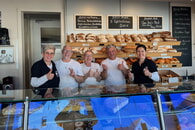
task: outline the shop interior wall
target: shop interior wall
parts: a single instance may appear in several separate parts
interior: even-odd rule
[[[138,15],[156,15],[163,16],[164,22],[164,26],[163,30],[170,30],[169,15],[169,2],[144,2],[128,0],[68,0],[16,0],[0,0],[0,7],[2,22],[2,27],[6,27],[9,29],[11,45],[13,45],[14,50],[14,54],[15,64],[0,64],[0,83],[3,77],[10,76],[15,76],[15,82],[16,88],[23,88],[23,59],[24,50],[23,46],[22,33],[22,20],[21,11],[33,11],[48,12],[52,11],[57,12],[65,12],[65,31],[66,35],[72,33],[81,33],[79,32],[87,33],[92,32],[90,33],[98,34],[102,33],[103,34],[112,33],[110,34],[137,33],[150,33],[153,31],[141,31],[137,30],[137,19],[136,21]],[[98,31],[86,31],[88,30],[83,31],[74,29],[74,14],[94,14],[103,15],[104,20],[103,29]],[[132,30],[116,31],[106,30],[106,15],[121,15],[131,15],[135,16],[134,25],[134,29]],[[189,75],[195,72],[195,63],[193,58],[193,66],[191,67],[186,67],[190,70]],[[180,75],[183,75],[185,69],[176,69]],[[193,10],[192,16],[192,20],[194,21],[195,14]],[[193,56],[194,58],[194,54],[195,48],[193,44]],[[192,35],[194,35],[194,29],[193,30]],[[192,21],[192,25],[193,29],[194,26]]]
[[[124,33],[131,34],[149,34],[153,32],[164,31],[171,31],[170,12],[170,6],[172,3],[165,1],[160,2],[158,1],[147,1],[125,0],[86,0],[78,1],[66,0],[67,4],[65,5],[66,11],[65,15],[66,19],[66,23],[68,23],[66,27],[66,33],[67,35],[73,33],[77,34],[78,33],[83,33],[88,34],[86,33],[103,34],[126,34]],[[75,28],[74,23],[75,25],[74,16],[77,14],[102,15],[103,17],[103,29],[101,30],[75,30]],[[131,30],[107,30],[107,20],[106,22],[107,15],[130,15],[134,16],[133,29]],[[161,30],[138,30],[138,26],[137,17],[142,15],[147,16],[163,16],[163,29]],[[185,75],[186,69],[188,69],[190,75],[195,73],[195,68],[194,59],[193,57],[193,66],[192,66],[173,69],[171,69],[180,75],[183,76]],[[176,5],[184,6],[184,3],[176,3]],[[192,10],[192,21],[195,21],[194,20],[194,13]],[[195,49],[194,45],[192,45],[193,51],[192,49],[193,53],[194,53]],[[72,23],[72,25],[71,26],[68,24]],[[190,5],[185,5],[188,6],[192,6]],[[192,23],[192,28],[193,26],[193,22]],[[193,36],[194,32],[192,32]]]
[[[2,83],[2,79],[3,77],[12,76],[14,77],[15,84],[15,88],[24,88],[23,83],[23,69],[24,71],[23,65],[24,61],[23,56],[25,50],[23,47],[23,43],[24,45],[22,38],[22,11],[28,12],[64,12],[64,4],[64,0],[14,0],[0,0],[0,7],[2,23],[2,27],[5,27],[9,29],[10,40],[10,44],[13,45],[14,51],[14,59],[15,63],[11,64],[0,64],[0,83]],[[64,17],[64,13],[62,14]],[[61,27],[64,28],[64,27],[65,26]],[[63,23],[64,25],[64,20]]]

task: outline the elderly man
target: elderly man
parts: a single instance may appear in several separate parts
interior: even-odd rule
[[[78,87],[79,83],[83,82],[84,78],[82,77],[84,76],[82,70],[81,64],[75,60],[73,59],[71,59],[72,53],[73,55],[72,47],[71,47],[67,45],[63,47],[62,52],[62,59],[59,60],[54,63],[56,63],[56,67],[59,73],[60,81],[59,87],[60,89],[69,88],[74,88]]]
[[[128,68],[128,67],[125,60],[116,56],[117,54],[117,49],[115,45],[108,45],[107,47],[106,45],[106,50],[108,57],[108,58],[103,61],[102,62],[101,64],[103,69],[102,76],[102,77],[105,81],[105,85],[109,86],[112,85],[116,86],[121,85],[125,85],[126,83],[126,78],[128,71],[127,72]]]

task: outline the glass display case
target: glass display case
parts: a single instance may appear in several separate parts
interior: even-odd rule
[[[42,98],[31,90],[7,90],[4,92],[4,96],[0,93],[0,129],[11,130],[88,130],[153,130],[190,130],[195,128],[195,90],[194,81],[187,81],[189,82],[184,82],[179,85],[175,85],[165,86],[157,84],[142,85],[130,84],[123,86],[94,86],[92,85],[77,89],[68,89],[64,92],[54,88],[54,98]],[[8,92],[12,91],[13,98],[6,98],[5,96]],[[21,93],[18,98],[16,94]]]

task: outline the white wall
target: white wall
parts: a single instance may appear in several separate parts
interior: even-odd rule
[[[103,15],[104,21],[103,30],[95,31],[91,32],[96,34],[105,33],[103,34],[110,33],[114,34],[123,33],[150,33],[150,31],[141,32],[137,30],[136,24],[136,20],[138,15],[154,15],[163,16],[164,22],[164,26],[163,30],[170,30],[169,13],[169,3],[165,2],[144,2],[128,0],[121,0],[121,3],[119,2],[120,0],[0,0],[0,9],[2,17],[2,27],[6,27],[9,29],[11,45],[14,45],[15,60],[15,64],[0,64],[0,80],[6,76],[12,76],[16,77],[16,88],[23,88],[23,49],[24,51],[23,45],[22,32],[22,11],[48,12],[62,12],[62,21],[61,25],[62,29],[62,42],[65,43],[65,34],[84,32],[82,33],[87,33],[90,31],[74,31],[74,14],[97,14]],[[128,31],[110,31],[106,30],[106,15],[118,15],[116,14],[129,15],[135,15],[135,26],[134,30]],[[193,67],[188,67],[189,71],[189,74],[195,73],[195,63],[193,59]],[[182,76],[185,69],[184,69],[175,69],[179,72]],[[192,16],[193,22],[195,14],[193,10]],[[195,46],[191,46],[193,47],[193,57],[194,57]],[[63,26],[65,21],[66,26],[67,27]],[[194,25],[192,21],[192,26],[194,29]],[[122,8],[119,7],[120,3]],[[63,3],[66,1],[66,4]],[[194,35],[194,31],[192,34]],[[193,42],[194,44],[194,37]]]
[[[66,31],[68,34],[73,33],[81,33],[79,32],[87,33],[91,32],[97,34],[103,33],[104,34],[110,33],[112,34],[116,34],[123,33],[121,34],[128,33],[150,33],[154,31],[155,30],[147,31],[149,30],[142,31],[138,30],[137,27],[137,17],[140,15],[159,16],[163,16],[164,23],[163,26],[163,30],[169,30],[169,3],[167,2],[139,2],[131,0],[121,0],[83,0],[81,1],[67,0],[67,4],[65,5],[67,9],[67,14],[66,12],[67,17],[66,22],[69,23],[75,23],[74,19],[74,15],[79,14],[100,15],[104,16],[103,17],[103,30],[98,30],[94,31],[90,30],[75,30],[75,26],[67,26]],[[107,15],[130,15],[134,16],[134,22],[133,20],[134,25],[134,29],[132,30],[125,31],[115,30],[107,30],[106,24]],[[71,8],[74,7],[74,9]]]
[[[136,34],[148,34],[153,32],[164,31],[171,31],[170,10],[170,5],[185,6],[192,6],[192,20],[193,22],[195,18],[195,15],[193,6],[188,4],[182,3],[171,3],[162,0],[162,2],[156,1],[148,1],[126,0],[121,0],[121,4],[119,0],[85,0],[79,1],[71,0],[67,0],[67,4],[65,6],[67,13],[65,14],[67,18],[66,21],[68,23],[75,23],[74,19],[74,15],[76,14],[80,14],[103,15],[103,30],[75,30],[75,29],[74,25],[70,26],[67,26],[66,30],[66,34],[77,33],[81,33],[81,32],[86,34],[90,32],[96,34],[101,34],[99,33],[106,34],[110,33],[113,34],[120,34],[118,33],[124,34],[126,33],[131,34],[135,33]],[[106,23],[106,16],[109,15],[121,15],[130,15],[134,16],[134,29],[132,30],[121,30],[123,31],[117,30],[119,31],[113,30],[107,30]],[[137,17],[141,15],[159,16],[163,16],[163,29],[161,30],[138,30],[137,24],[138,26]],[[187,68],[190,75],[195,73],[195,45],[192,45],[192,50],[193,54],[192,58],[192,67],[186,67],[171,69],[183,77],[185,74]],[[194,32],[192,32],[192,40],[192,44],[194,44]],[[192,31],[194,30],[194,24],[192,21]]]
[[[15,80],[16,88],[23,88],[23,58],[22,58],[24,53],[23,52],[24,48],[23,47],[24,42],[23,44],[22,33],[22,11],[47,12],[61,12],[62,14],[62,20],[64,20],[64,0],[0,0],[0,9],[2,17],[2,27],[6,27],[9,29],[10,39],[11,45],[14,45],[15,57],[14,56],[15,62],[14,64],[0,64],[0,81],[3,77],[10,76],[14,76]],[[64,28],[64,21],[62,21],[61,26],[62,24],[62,28]],[[62,29],[62,34],[64,37],[64,29]]]

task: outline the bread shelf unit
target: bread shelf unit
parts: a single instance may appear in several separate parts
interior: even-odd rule
[[[179,45],[182,43],[179,41],[172,41],[170,42],[67,42],[66,45],[68,45],[72,47],[104,47],[108,45],[113,44],[117,46],[118,47],[129,46],[133,46],[137,43],[143,44],[147,46],[172,46]],[[148,51],[147,56],[152,57],[169,57],[176,56],[180,56],[183,54],[180,52],[149,52]],[[182,67],[182,64],[180,63],[178,64],[157,64],[158,68],[178,68]],[[117,55],[117,57],[127,58],[128,57],[136,57],[136,53],[131,53],[119,52]],[[106,58],[107,56],[107,54],[103,53],[98,53],[93,55],[94,58]],[[77,53],[72,55],[73,58],[83,58],[83,54]]]
[[[151,45],[149,46],[155,45],[159,46],[168,45],[180,45],[181,42],[179,41],[173,41],[171,42],[66,42],[66,45],[69,45],[73,47],[101,47],[106,46],[110,44],[113,44],[117,46],[126,46],[128,45],[132,46],[136,44],[136,43],[140,43],[146,45]]]

